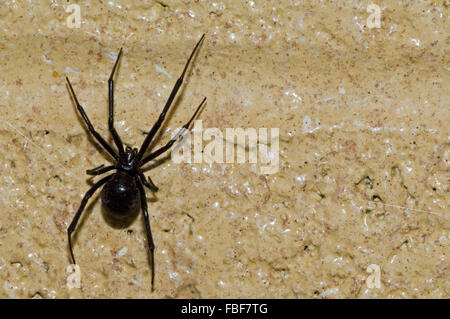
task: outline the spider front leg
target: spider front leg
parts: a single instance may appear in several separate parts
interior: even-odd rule
[[[182,135],[185,130],[189,129],[190,126],[192,122],[195,118],[206,100],[206,96],[200,104],[189,121],[185,124],[171,140],[164,146],[153,152],[146,157],[142,160],[142,165],[143,165],[150,161],[154,159],[158,156],[169,150],[178,138]]]
[[[147,205],[147,201],[145,192],[144,188],[139,180],[137,180],[136,183],[140,193],[141,201],[141,207],[144,219],[146,233],[148,245],[149,252],[151,259],[151,267],[152,271],[151,280],[152,290],[153,292],[154,282],[154,275],[155,271],[154,264],[154,249],[155,249],[150,225]]]
[[[91,175],[100,175],[104,173],[114,169],[117,168],[113,165],[107,166],[105,167],[103,164],[93,169],[86,170],[86,174]]]
[[[104,184],[110,179],[111,175],[105,177],[92,186],[85,195],[76,214],[75,215],[67,231],[68,231],[68,237],[71,256],[74,264],[76,264],[75,258],[73,252],[72,246],[71,235],[75,229],[80,218],[88,201],[98,188],[99,188]]]
[[[150,177],[148,177],[148,181],[145,176],[142,172],[140,172],[138,173],[141,181],[144,185],[145,186],[151,190],[151,191],[156,192],[160,189],[153,183],[153,182]]]
[[[115,74],[116,68],[117,66],[122,53],[122,48],[121,48],[108,81],[109,104],[109,122],[108,120],[109,129],[113,137],[115,143],[119,151],[119,154],[123,154],[124,150],[123,144],[120,137],[117,132],[114,126],[114,83],[113,78]]]
[[[120,159],[114,150],[101,136],[94,128],[80,103],[79,103],[68,77],[66,77],[66,80],[69,86],[69,88],[74,99],[77,108],[88,128],[90,132],[97,140],[110,155],[117,161]]]
[[[187,61],[184,68],[182,73],[175,84],[163,109],[158,119],[153,126],[147,135],[138,153],[138,158],[142,158],[151,142],[153,138],[161,126],[170,107],[174,99],[182,84],[189,65],[194,55],[206,35],[204,33],[197,43]]]

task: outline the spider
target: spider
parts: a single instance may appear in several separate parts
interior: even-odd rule
[[[148,249],[151,259],[151,283],[153,292],[154,274],[154,244],[150,225],[145,191],[144,186],[156,193],[159,189],[153,182],[150,177],[146,178],[141,169],[145,164],[167,151],[185,131],[189,129],[192,122],[206,101],[206,96],[202,101],[190,119],[167,144],[144,157],[149,146],[162,124],[169,109],[172,104],[181,85],[191,60],[205,37],[204,33],[194,48],[185,65],[182,73],[176,82],[164,107],[158,119],[146,136],[139,150],[128,146],[124,149],[123,143],[114,126],[114,77],[117,65],[122,54],[122,47],[120,50],[108,81],[109,105],[109,130],[117,147],[117,151],[95,130],[83,108],[79,103],[68,77],[66,79],[77,108],[90,132],[107,152],[114,158],[114,165],[107,166],[101,165],[85,172],[89,175],[100,175],[115,169],[114,173],[99,180],[87,191],[67,231],[71,257],[74,265],[76,262],[73,252],[71,236],[74,231],[90,197],[102,186],[101,199],[103,205],[108,216],[116,220],[125,220],[138,210],[140,200],[140,205],[144,218],[145,228],[148,245]]]

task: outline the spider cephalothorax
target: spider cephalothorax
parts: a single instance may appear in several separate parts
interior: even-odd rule
[[[128,172],[134,174],[139,171],[142,164],[140,158],[136,155],[138,155],[138,149],[136,148],[132,148],[129,146],[127,146],[124,153],[120,155],[120,157],[117,169],[121,171]]]
[[[89,199],[99,188],[103,186],[101,194],[102,203],[108,215],[115,219],[122,220],[133,214],[140,206],[143,212],[148,245],[151,260],[152,278],[152,290],[154,278],[154,245],[150,225],[144,186],[155,192],[159,190],[149,177],[145,177],[141,169],[142,166],[170,149],[183,131],[189,128],[192,122],[206,101],[205,97],[190,119],[168,143],[148,155],[144,156],[152,140],[161,126],[170,107],[182,83],[190,62],[203,39],[203,35],[194,48],[163,109],[158,119],[148,133],[140,149],[124,146],[120,137],[114,127],[114,85],[113,78],[122,52],[121,48],[108,81],[109,103],[109,130],[112,135],[117,151],[102,138],[100,134],[96,132],[83,108],[78,101],[68,77],[66,77],[69,88],[79,112],[91,133],[114,160],[114,165],[106,166],[102,165],[86,172],[90,175],[100,175],[109,171],[116,170],[113,174],[102,178],[92,186],[85,195],[68,229],[68,237],[71,256],[74,264],[76,263],[72,247],[71,235],[75,229],[83,211]]]

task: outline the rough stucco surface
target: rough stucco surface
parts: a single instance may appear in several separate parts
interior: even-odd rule
[[[69,29],[66,24],[68,1],[0,1],[0,298],[134,297],[252,297],[285,298],[450,297],[449,233],[449,50],[448,1],[376,1],[381,8],[381,28],[367,29],[367,1],[80,1],[82,23],[80,29]],[[204,127],[280,128],[280,170],[274,175],[261,175],[248,164],[174,164],[169,158],[147,172],[161,190],[154,196],[147,194],[154,240],[156,273],[154,293],[150,288],[151,279],[141,215],[127,228],[113,228],[105,222],[98,194],[94,197],[77,229],[73,248],[81,269],[81,288],[68,290],[66,268],[70,263],[66,230],[91,182],[84,171],[109,162],[104,152],[94,143],[78,115],[63,78],[68,74],[79,99],[97,130],[111,141],[107,127],[107,81],[119,47],[125,50],[116,79],[116,126],[125,143],[138,146],[160,112],[192,48],[203,32],[208,33],[175,106],[156,145],[163,145],[176,127],[182,126],[204,95],[209,99],[201,117]],[[366,268],[373,263],[381,268],[381,288],[368,288]]]

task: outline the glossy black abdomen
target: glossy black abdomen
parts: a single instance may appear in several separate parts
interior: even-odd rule
[[[103,205],[108,213],[109,214],[116,219],[124,219],[128,217],[139,208],[139,191],[136,184],[135,178],[126,172],[116,172],[113,176],[104,186],[101,195]]]

